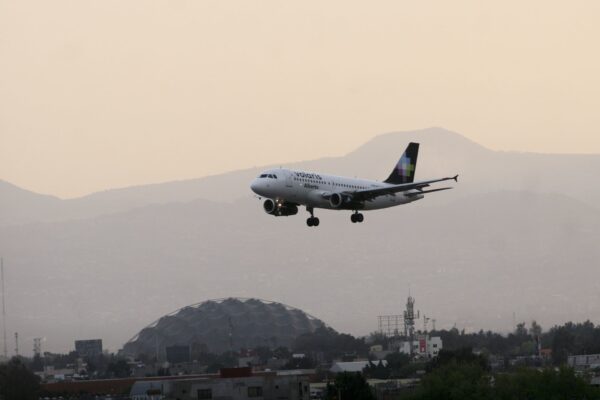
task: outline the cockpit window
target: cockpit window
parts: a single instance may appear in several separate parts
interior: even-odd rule
[[[262,174],[258,177],[261,178],[266,178],[267,176],[267,174]]]

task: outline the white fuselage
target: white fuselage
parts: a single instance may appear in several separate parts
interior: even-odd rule
[[[415,194],[415,190],[384,195],[347,207],[333,207],[328,199],[328,195],[335,193],[350,193],[362,190],[381,188],[394,185],[376,181],[300,171],[285,169],[273,169],[264,172],[252,182],[251,189],[257,194],[274,200],[293,203],[315,208],[336,209],[371,210],[386,208],[408,203],[423,198],[422,194]]]

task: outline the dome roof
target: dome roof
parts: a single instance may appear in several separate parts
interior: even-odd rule
[[[236,298],[210,300],[185,307],[162,317],[142,330],[123,346],[123,353],[136,356],[140,354],[155,355],[158,351],[160,359],[164,357],[166,347],[182,345],[213,353],[220,353],[230,350],[249,349],[261,346],[273,347],[290,346],[295,338],[305,333],[313,332],[319,327],[326,326],[323,322],[298,309],[279,303],[257,299]]]

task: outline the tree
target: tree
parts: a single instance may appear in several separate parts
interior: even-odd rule
[[[426,371],[432,371],[436,369],[449,364],[454,365],[475,364],[483,371],[487,371],[489,368],[487,360],[483,355],[473,353],[471,348],[467,347],[452,351],[444,349],[439,352],[438,356],[431,360],[427,366]]]
[[[380,359],[379,361],[370,361],[368,365],[363,369],[363,375],[368,378],[373,379],[388,379],[390,376],[390,370],[389,366],[385,367]]]
[[[40,388],[39,382],[39,378],[31,371],[27,368],[19,358],[16,357],[11,359],[7,364],[0,365],[0,399],[5,400],[38,400]]]
[[[44,370],[44,364],[42,359],[40,355],[39,354],[35,354],[32,361],[30,365],[31,369],[35,372],[39,372]]]
[[[347,334],[339,334],[330,328],[324,327],[320,327],[314,332],[304,334],[295,339],[293,346],[295,352],[310,354],[320,353],[324,355],[327,360],[331,360],[335,358],[343,356],[345,354],[350,354],[366,356],[368,352],[368,348],[363,339],[359,339]]]
[[[531,325],[529,331],[530,335],[535,338],[536,337],[541,335],[542,333],[542,328],[534,319],[531,323]]]
[[[525,322],[520,322],[522,323],[518,323],[515,329],[515,336],[519,337],[520,338],[524,338],[528,336],[528,334],[527,330],[525,326]]]
[[[259,346],[254,349],[254,352],[262,364],[266,364],[268,359],[272,357],[273,353],[271,349],[265,346]]]
[[[123,378],[131,376],[131,371],[125,359],[119,359],[115,361],[111,361],[108,365],[106,372],[108,376],[119,378]]]
[[[555,365],[561,365],[566,363],[568,355],[573,352],[575,338],[572,332],[565,326],[563,326],[555,330],[553,337],[552,344],[552,355],[553,361]]]
[[[387,367],[390,369],[389,376],[393,378],[404,378],[412,375],[413,371],[410,367],[411,365],[411,356],[398,352],[388,354],[385,358],[387,362]]]
[[[280,359],[286,359],[292,356],[288,348],[286,347],[281,347],[281,346],[273,350],[273,357]]]
[[[335,381],[333,385],[328,385],[327,390],[327,395],[326,399],[331,400],[335,399],[338,400],[375,400],[375,397],[372,392],[370,387],[363,376],[359,373],[342,372],[336,375]]]
[[[589,385],[583,378],[576,375],[572,369],[564,367],[558,370],[552,369],[539,370],[531,368],[523,368],[513,372],[490,375],[488,370],[477,355],[470,355],[465,351],[443,353],[441,359],[434,363],[430,363],[429,371],[414,394],[408,398],[414,400],[452,400],[456,399],[475,400],[512,400],[516,399],[539,400],[600,400],[600,390]]]
[[[491,399],[491,393],[490,378],[478,362],[459,362],[456,358],[439,365],[432,371],[426,375],[417,391],[411,398],[415,400],[468,400]]]
[[[534,400],[544,400],[548,399],[559,400],[583,399],[588,400],[600,399],[600,390],[592,387],[585,382],[583,378],[576,376],[573,370],[569,368],[563,367],[559,370],[551,369],[546,369],[542,371],[535,369],[528,369],[524,368],[510,374],[501,374],[496,377],[494,388],[494,399],[501,400],[523,399]]]

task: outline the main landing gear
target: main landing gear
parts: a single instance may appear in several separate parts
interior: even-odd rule
[[[352,223],[362,223],[364,219],[364,217],[362,213],[358,213],[356,210],[355,213],[351,214],[351,219]]]
[[[315,217],[314,216],[313,211],[314,211],[312,207],[307,207],[307,211],[311,214],[311,217],[308,218],[306,222],[309,227],[315,227],[319,225],[319,218]]]

